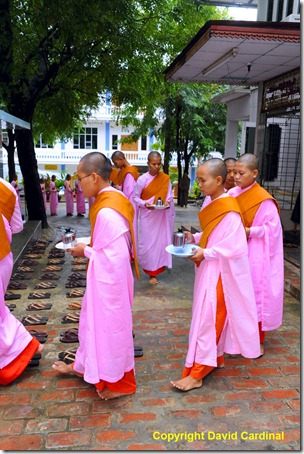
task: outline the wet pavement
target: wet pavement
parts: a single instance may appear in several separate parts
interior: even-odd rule
[[[20,299],[6,302],[16,304],[13,314],[20,320],[25,316],[35,314],[49,317],[46,325],[30,326],[26,328],[47,331],[48,336],[39,366],[29,368],[11,385],[0,388],[0,449],[5,450],[179,450],[300,450],[300,301],[289,292],[285,291],[284,322],[279,329],[267,334],[264,357],[254,360],[226,355],[225,369],[216,369],[205,380],[202,388],[183,393],[171,387],[170,380],[180,378],[187,350],[188,334],[191,317],[192,293],[194,276],[192,263],[186,259],[173,257],[173,268],[160,275],[158,286],[149,285],[147,276],[142,273],[140,281],[135,281],[134,322],[135,344],[143,347],[143,356],[136,359],[137,394],[112,401],[100,401],[93,386],[85,383],[80,377],[57,375],[51,367],[59,352],[71,348],[77,348],[77,343],[60,343],[60,333],[70,328],[77,328],[78,323],[63,324],[62,319],[67,313],[76,315],[77,311],[68,309],[69,303],[81,301],[80,297],[66,298],[71,289],[66,287],[70,275],[76,271],[70,254],[65,253],[61,271],[46,271],[54,245],[59,241],[62,227],[76,227],[78,237],[89,236],[90,227],[88,218],[66,217],[64,204],[59,204],[58,217],[48,217],[50,228],[41,232],[41,240],[51,241],[32,267],[26,289],[11,291],[21,295]],[[55,280],[56,287],[45,291],[52,293],[49,299],[38,299],[37,302],[52,302],[52,309],[33,312],[26,311],[27,306],[35,301],[28,298],[45,272],[52,272],[60,278]],[[188,205],[188,209],[176,207],[176,228],[181,225],[198,228],[197,207]],[[299,292],[300,274],[298,263],[285,260],[285,287]],[[20,259],[25,260],[26,248]],[[288,246],[292,252],[297,252],[292,246]],[[13,271],[18,272],[19,262]]]

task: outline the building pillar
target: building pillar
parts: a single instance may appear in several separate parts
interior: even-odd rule
[[[224,158],[232,157],[236,158],[237,157],[238,135],[238,121],[232,120],[227,119],[226,123],[226,127],[225,148],[225,153]]]

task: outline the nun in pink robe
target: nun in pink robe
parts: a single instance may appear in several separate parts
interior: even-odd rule
[[[263,201],[257,211],[253,221],[248,239],[249,261],[255,294],[258,316],[258,320],[261,324],[262,331],[271,331],[281,326],[283,317],[284,283],[284,260],[282,226],[276,205],[273,200],[269,199]],[[236,197],[252,187],[252,184],[246,188],[235,187],[229,191],[229,195]]]
[[[165,210],[150,210],[145,207],[146,203],[154,204],[154,197],[147,200],[140,199],[141,191],[156,177],[147,172],[138,178],[134,191],[134,201],[138,207],[138,218],[139,222],[138,241],[138,259],[141,266],[144,270],[154,271],[164,267],[172,268],[172,255],[165,251],[166,246],[172,244],[174,225],[175,213],[172,188],[170,183],[165,201],[170,202],[170,208]]]
[[[125,195],[132,204],[132,205],[134,209],[134,217],[133,226],[136,249],[138,247],[137,243],[138,231],[138,207],[134,200],[134,191],[136,183],[134,177],[131,173],[127,173],[127,174],[124,179],[122,187],[120,189]]]
[[[79,326],[79,348],[77,349],[75,362],[73,366],[74,371],[84,375],[84,380],[89,383],[96,384],[101,380],[114,383],[122,379],[125,373],[134,369],[134,348],[132,332],[132,311],[134,281],[130,258],[132,244],[130,232],[127,220],[118,212],[110,208],[104,208],[98,213],[93,233],[92,247],[86,246],[84,250],[85,255],[89,260],[86,290],[82,302]],[[118,191],[112,187],[108,187],[102,191]]]
[[[192,318],[189,336],[189,346],[185,366],[191,368],[196,363],[217,367],[217,358],[225,354],[240,354],[248,358],[256,358],[260,356],[260,346],[256,306],[248,259],[248,250],[244,227],[239,214],[235,212],[229,212],[211,232],[204,253],[205,259],[201,262],[199,267],[195,267],[195,276]],[[216,287],[220,274],[221,276],[227,312],[226,321],[217,346],[215,325],[216,313]],[[196,243],[198,243],[202,233],[195,233],[194,238]],[[205,206],[212,203],[210,197]],[[227,193],[219,197],[228,197]]]
[[[0,370],[9,364],[19,356],[33,339],[33,338],[21,322],[12,314],[7,306],[6,306],[4,297],[10,280],[13,268],[13,256],[11,252],[0,261]],[[0,177],[0,182],[7,186],[16,196],[16,201],[14,210],[10,222],[2,215],[8,240],[10,244],[12,240],[12,235],[21,232],[23,229],[23,223],[17,196],[16,192],[12,186]]]
[[[72,216],[74,212],[74,199],[73,190],[71,186],[71,177],[68,173],[64,182],[64,188],[66,207],[66,212],[67,216]]]
[[[76,202],[76,207],[77,215],[82,216],[80,215],[85,215],[86,211],[85,202],[85,198],[82,190],[80,181],[79,180],[75,180],[75,184]]]
[[[50,195],[49,199],[50,205],[50,212],[52,216],[57,215],[58,200],[58,196],[57,189],[55,182],[56,178],[55,176],[52,176],[49,187],[50,191]]]

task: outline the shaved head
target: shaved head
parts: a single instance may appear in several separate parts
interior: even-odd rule
[[[232,157],[227,157],[229,158],[224,159],[225,164],[232,164],[232,165],[237,161],[236,159]]]
[[[148,163],[151,159],[155,158],[153,159],[157,159],[160,158],[161,160],[161,155],[160,153],[156,151],[153,151],[149,153],[148,156]]]
[[[83,172],[88,174],[92,173],[96,173],[101,176],[104,181],[108,181],[111,169],[111,163],[109,159],[103,154],[99,152],[91,152],[82,157],[79,163]]]
[[[219,176],[222,178],[222,183],[224,184],[226,180],[227,174],[227,168],[225,163],[222,159],[216,158],[212,158],[210,159],[205,161],[202,165],[202,166],[206,166],[208,168],[208,172],[215,178]]]
[[[123,152],[119,151],[115,151],[112,155],[111,157],[112,161],[119,159],[125,159],[125,156]]]
[[[243,163],[248,169],[252,171],[254,170],[258,170],[258,160],[256,156],[256,155],[249,153],[245,153],[238,158],[237,162]]]

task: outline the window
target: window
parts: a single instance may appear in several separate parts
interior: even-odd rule
[[[118,150],[118,135],[112,135],[112,149],[114,150]]]
[[[50,144],[44,143],[42,134],[41,134],[37,141],[35,145],[36,148],[53,148],[53,144]]]
[[[76,131],[75,130],[73,143],[74,149],[84,149],[97,150],[98,146],[97,133],[97,128],[86,127]]]
[[[146,136],[142,136],[141,139],[141,150],[147,150],[147,138]]]

